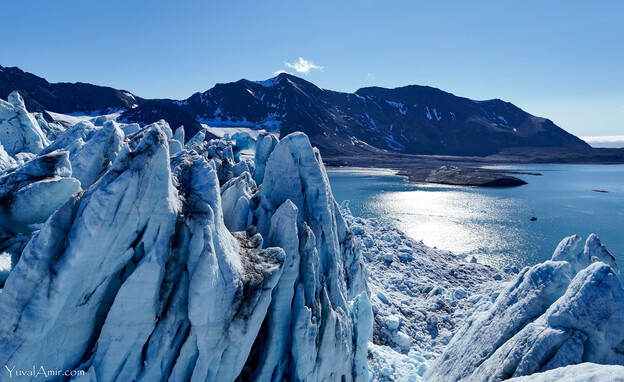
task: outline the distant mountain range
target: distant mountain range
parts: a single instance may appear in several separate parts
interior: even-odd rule
[[[138,97],[127,91],[83,83],[50,83],[44,79],[16,68],[0,68],[0,98],[5,99],[11,91],[18,90],[24,97],[28,110],[43,112],[45,117],[51,119],[46,110],[60,113],[121,111],[120,120],[145,124],[165,119],[175,128],[183,124],[189,139],[204,125],[216,127],[243,127],[266,130],[284,135],[296,131],[304,131],[325,156],[389,151],[412,154],[468,155],[483,156],[493,154],[507,148],[530,147],[589,148],[588,144],[557,126],[551,120],[531,115],[510,103],[499,100],[477,101],[457,96],[432,87],[412,85],[393,89],[374,87],[362,88],[351,94],[322,89],[303,79],[284,73],[265,81],[240,80],[232,83],[218,84],[208,91],[194,94],[186,100],[146,99]]]

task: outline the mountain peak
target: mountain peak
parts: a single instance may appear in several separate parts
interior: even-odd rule
[[[286,72],[281,72],[273,77],[266,80],[260,81],[250,81],[252,82],[261,85],[265,87],[272,87],[289,83],[293,83],[298,86],[312,86],[318,88],[317,86],[310,82],[302,78]]]
[[[388,89],[380,87],[364,87],[353,93],[327,91],[304,79],[289,73],[280,73],[264,81],[251,81],[244,79],[234,82],[217,84],[211,89],[182,101],[141,99],[123,91],[94,85],[65,83],[52,85],[44,79],[18,69],[5,68],[0,73],[0,98],[6,98],[11,91],[20,90],[28,109],[44,112],[48,110],[61,113],[115,109],[123,109],[122,119],[147,124],[164,118],[175,126],[184,125],[189,137],[201,129],[203,124],[215,127],[239,127],[278,132],[283,135],[297,131],[305,132],[324,155],[343,155],[348,152],[387,150],[411,154],[488,155],[511,147],[589,147],[584,142],[542,118],[537,118],[506,102],[497,100],[477,101],[457,96],[434,87],[413,85]]]

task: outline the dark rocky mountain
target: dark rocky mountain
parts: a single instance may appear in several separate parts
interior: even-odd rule
[[[61,113],[84,112],[111,109],[130,109],[140,101],[127,91],[83,83],[50,83],[44,79],[15,67],[7,68],[0,66],[0,98],[5,99],[13,90],[18,90],[21,94],[29,111],[43,112],[47,110]]]
[[[175,101],[171,100],[145,99],[135,96],[127,91],[84,83],[50,83],[46,80],[33,74],[25,72],[18,68],[14,67],[7,68],[0,66],[0,98],[6,100],[8,95],[14,90],[18,90],[24,99],[26,107],[30,111],[43,113],[45,118],[51,122],[52,118],[46,112],[68,113],[83,112],[87,113],[100,111],[123,110],[122,118],[129,121],[147,124],[163,119],[167,120],[174,127],[184,125],[187,135],[191,137],[203,127],[196,120],[185,113]]]
[[[492,154],[508,148],[530,147],[586,148],[590,145],[555,125],[552,121],[531,115],[510,103],[499,100],[477,101],[456,96],[435,88],[414,85],[393,89],[374,87],[362,88],[353,93],[336,92],[322,89],[307,81],[285,73],[261,82],[242,80],[233,83],[219,84],[205,92],[195,94],[183,101],[141,99],[126,91],[86,84],[51,84],[43,79],[15,68],[0,68],[0,97],[5,98],[12,89],[21,91],[30,110],[48,110],[62,113],[114,109],[125,109],[120,118],[128,121],[148,123],[165,118],[174,128],[184,124],[188,139],[201,128],[200,122],[212,126],[241,126],[280,132],[282,136],[295,131],[304,131],[326,156],[371,152],[391,151],[413,154],[472,155],[482,156]]]

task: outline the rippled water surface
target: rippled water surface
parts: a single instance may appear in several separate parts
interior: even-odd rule
[[[486,188],[447,186],[408,182],[387,170],[353,169],[328,169],[333,192],[338,202],[349,199],[352,212],[357,216],[378,218],[382,223],[398,228],[414,239],[421,240],[426,244],[467,256],[474,255],[482,262],[497,266],[513,263],[518,266],[530,265],[549,259],[561,238],[577,233],[584,239],[592,232],[597,234],[620,264],[624,264],[624,165],[523,165],[504,168],[513,170],[542,173],[542,176],[517,175],[530,184],[512,188]],[[590,190],[605,190],[609,193],[598,193]],[[529,220],[533,216],[537,217],[536,221]]]

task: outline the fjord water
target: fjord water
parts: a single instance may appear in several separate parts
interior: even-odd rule
[[[517,171],[542,173],[542,176],[520,175],[529,184],[511,188],[487,188],[451,186],[408,182],[390,170],[335,168],[328,168],[328,174],[335,197],[338,202],[349,200],[352,213],[356,216],[377,218],[382,223],[402,230],[409,236],[430,246],[448,250],[460,255],[476,257],[480,262],[500,267],[510,263],[520,267],[548,260],[560,240],[569,235],[578,234],[585,240],[590,233],[596,233],[621,266],[624,262],[624,165],[569,165],[541,164],[497,167]],[[603,190],[608,192],[595,192],[591,190]],[[582,250],[582,243],[576,250]]]

